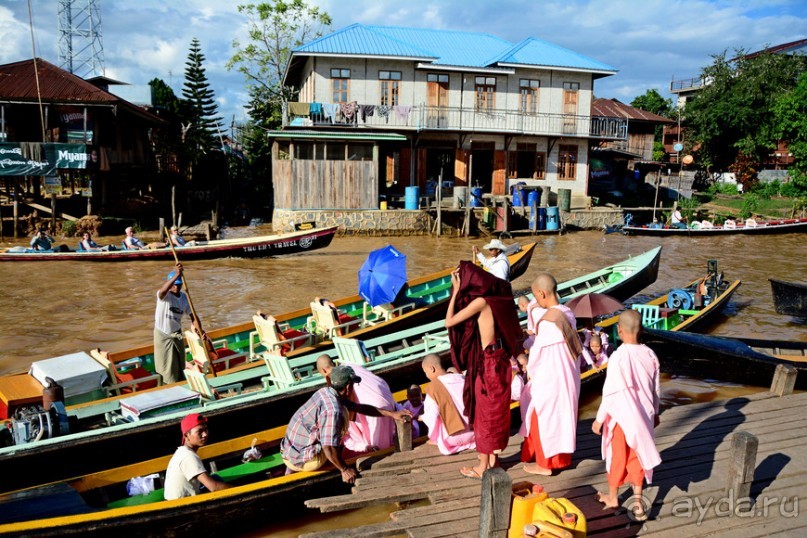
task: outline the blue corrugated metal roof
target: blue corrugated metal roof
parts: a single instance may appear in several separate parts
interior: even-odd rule
[[[613,67],[570,50],[539,39],[530,37],[517,44],[497,57],[490,58],[490,63],[497,63],[531,65],[553,67],[564,67],[580,69],[615,71]]]
[[[566,67],[579,69],[616,71],[612,67],[559,46],[531,37],[515,45],[501,38],[484,33],[449,30],[426,29],[386,26],[364,25],[357,23],[320,38],[296,49],[297,53],[318,53],[416,57],[427,59],[438,65],[477,67],[492,67],[499,63],[506,63],[553,67]]]
[[[357,23],[315,40],[296,49],[295,52],[346,54],[384,56],[399,56],[432,59],[437,58],[434,54],[418,47],[411,43],[399,40],[375,31],[371,28]]]

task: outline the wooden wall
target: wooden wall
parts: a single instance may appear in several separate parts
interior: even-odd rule
[[[278,142],[273,143],[272,160],[274,195],[274,207],[280,209],[377,209],[379,202],[378,147],[374,146],[373,159],[368,161],[328,160],[278,159]]]

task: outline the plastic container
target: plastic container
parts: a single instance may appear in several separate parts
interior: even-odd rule
[[[530,207],[537,206],[538,204],[540,195],[538,190],[529,190],[527,194],[526,201],[526,205]]]
[[[551,206],[546,209],[546,230],[558,230],[560,226],[559,209],[557,206]]]
[[[418,186],[406,186],[405,189],[405,210],[419,210],[420,187]]]
[[[527,195],[529,191],[526,187],[526,183],[520,182],[516,184],[511,186],[512,203],[514,207],[521,207],[527,205],[526,200]]]
[[[387,202],[386,200],[382,200],[381,202],[380,200],[379,209],[382,211],[386,211],[387,209]]]
[[[535,207],[531,206],[530,219],[530,229],[535,230],[546,230],[546,208],[542,207]]]
[[[456,185],[453,189],[454,203],[454,208],[460,208],[466,206],[467,202],[468,191],[468,187],[462,186],[462,187]]]
[[[548,494],[544,491],[542,486],[527,482],[514,484],[513,489],[513,498],[509,533],[507,538],[521,538],[524,526],[531,523],[535,505],[548,499]]]
[[[587,523],[584,515],[572,502],[565,498],[550,498],[535,504],[532,516],[532,523],[541,529],[542,523],[547,523],[553,526],[559,527],[571,532],[575,538],[585,538],[587,530]]]
[[[480,187],[474,187],[471,190],[470,204],[469,202],[470,207],[482,207],[483,205],[482,201],[483,189]]]
[[[571,189],[558,189],[558,204],[561,211],[568,212],[570,211],[571,201]]]

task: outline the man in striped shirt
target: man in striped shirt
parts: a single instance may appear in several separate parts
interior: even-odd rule
[[[343,437],[349,421],[347,412],[350,411],[371,416],[385,416],[401,421],[411,418],[411,413],[405,410],[391,411],[349,401],[353,385],[361,381],[350,366],[338,365],[329,373],[330,385],[319,389],[309,399],[292,417],[287,428],[286,435],[281,444],[281,453],[285,464],[291,472],[317,470],[328,462],[332,463],[340,472],[344,483],[353,483],[358,474],[355,468],[346,464],[341,454]]]

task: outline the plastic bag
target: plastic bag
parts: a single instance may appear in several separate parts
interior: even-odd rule
[[[146,495],[154,491],[155,489],[155,483],[159,477],[158,472],[144,477],[134,477],[127,482],[126,490],[129,496]]]

